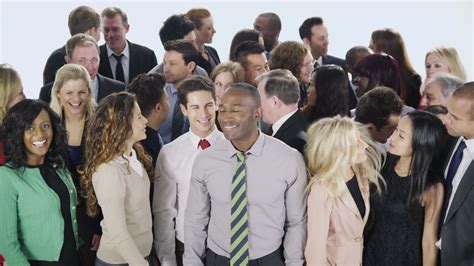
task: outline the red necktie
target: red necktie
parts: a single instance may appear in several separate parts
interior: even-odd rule
[[[212,145],[205,139],[201,139],[199,142],[198,146],[203,150],[204,150]]]

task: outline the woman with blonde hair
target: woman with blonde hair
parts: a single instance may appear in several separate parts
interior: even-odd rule
[[[241,65],[236,62],[229,61],[218,64],[213,71],[210,76],[211,79],[214,83],[216,91],[216,102],[218,106],[223,95],[225,91],[231,84],[235,83],[244,82],[244,71]]]
[[[86,161],[81,170],[81,185],[84,189],[87,200],[87,213],[91,216],[97,215],[100,207],[103,217],[101,224],[103,233],[97,253],[96,266],[105,265],[150,265],[150,253],[153,241],[151,212],[149,199],[150,179],[153,175],[150,156],[146,155],[139,141],[146,138],[145,130],[147,121],[141,113],[134,95],[126,92],[112,94],[103,99],[98,106],[95,114],[91,120],[87,133],[86,150]]]
[[[363,233],[370,209],[369,202],[369,185],[373,184],[379,191],[381,177],[379,173],[383,156],[379,153],[376,145],[371,139],[363,126],[349,118],[338,116],[331,118],[324,118],[313,124],[308,130],[308,141],[305,152],[307,157],[310,176],[308,187],[308,236],[305,251],[305,257],[308,265],[361,265],[362,261],[363,239]]]
[[[92,96],[91,81],[90,77],[87,71],[83,66],[75,64],[66,64],[57,71],[54,83],[51,92],[51,107],[57,114],[61,118],[61,122],[68,133],[67,145],[68,153],[68,162],[67,166],[73,178],[77,190],[80,191],[80,186],[79,175],[76,168],[84,162],[84,156],[85,134],[88,122],[92,116],[95,106],[95,102]],[[77,208],[77,217],[79,228],[79,236],[84,242],[80,249],[80,257],[82,265],[93,265],[101,234],[99,218],[92,219],[86,215],[86,209],[85,198],[79,196]]]
[[[433,74],[441,72],[442,73],[449,73],[454,75],[465,81],[467,80],[466,72],[462,64],[458,54],[455,48],[450,47],[446,47],[440,46],[441,47],[436,47],[427,52],[425,59],[426,74],[426,78],[430,78]]]

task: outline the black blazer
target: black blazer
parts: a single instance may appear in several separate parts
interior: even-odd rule
[[[474,217],[473,213],[474,205],[474,162],[471,162],[464,175],[454,195],[453,200],[447,214],[446,219],[442,227],[441,234],[442,243],[441,256],[441,266],[470,266],[474,265]],[[450,153],[450,155],[454,152],[455,142]],[[444,217],[440,217],[442,222]]]
[[[98,101],[99,101],[103,98],[112,93],[119,92],[125,90],[125,86],[124,83],[105,77],[99,74],[97,74],[98,82]],[[39,99],[42,100],[47,103],[51,103],[51,93],[52,87],[54,82],[51,82],[41,88],[40,90]]]
[[[61,46],[63,47],[59,48],[52,52],[52,53],[47,60],[43,73],[43,85],[45,85],[55,80],[55,76],[58,69],[62,67],[62,66],[67,63],[65,62],[66,50],[65,46]]]
[[[130,57],[129,68],[129,82],[131,82],[137,75],[142,73],[146,73],[150,70],[157,65],[157,59],[155,53],[150,49],[146,47],[127,41],[129,46]],[[107,52],[106,44],[100,46],[100,64],[98,72],[102,75],[110,78],[114,80],[113,71],[111,68]]]
[[[297,150],[304,156],[304,148],[306,144],[307,140],[307,136],[306,131],[309,125],[306,119],[303,115],[299,109],[296,113],[295,113],[286,121],[283,124],[274,135],[273,137],[277,138],[291,147]]]

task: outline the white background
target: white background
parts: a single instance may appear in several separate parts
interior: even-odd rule
[[[230,42],[234,34],[242,28],[251,28],[255,17],[260,13],[270,11],[279,14],[283,25],[280,40],[299,40],[298,28],[305,19],[312,16],[322,16],[329,31],[329,54],[344,58],[347,50],[356,45],[368,45],[372,30],[391,27],[399,31],[404,38],[411,61],[419,74],[424,78],[425,74],[424,65],[425,54],[430,49],[439,45],[453,46],[457,49],[470,80],[474,77],[473,72],[473,5],[471,1],[430,1],[402,2],[320,1],[198,1],[130,1],[10,1],[0,0],[0,62],[10,64],[20,72],[27,98],[37,98],[42,84],[42,73],[46,60],[52,51],[62,46],[70,36],[67,25],[67,18],[70,11],[81,4],[93,7],[100,13],[106,6],[118,6],[128,14],[130,29],[127,37],[130,41],[147,46],[155,51],[159,62],[162,60],[163,51],[158,32],[164,20],[172,14],[185,12],[192,7],[204,7],[209,9],[213,16],[217,32],[212,45],[216,48],[222,61],[226,61],[228,57]],[[100,44],[104,43],[102,35]]]

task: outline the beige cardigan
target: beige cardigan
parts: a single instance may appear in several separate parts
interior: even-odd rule
[[[101,165],[93,175],[92,181],[96,196],[104,217],[101,223],[103,233],[97,253],[97,257],[105,262],[114,264],[127,263],[132,266],[139,265],[148,265],[148,262],[143,258],[150,254],[153,239],[152,230],[152,222],[149,198],[150,181],[146,172],[142,167],[143,176],[141,176],[129,166],[128,168],[128,162],[120,157],[116,159]]]

